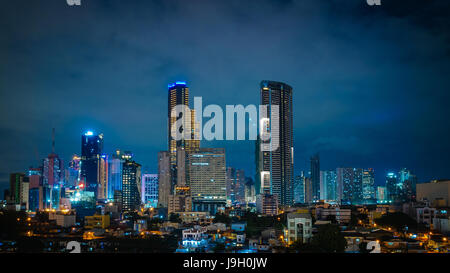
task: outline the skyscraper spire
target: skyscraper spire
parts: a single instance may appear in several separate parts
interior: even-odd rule
[[[55,152],[55,128],[52,128],[52,154],[56,153]]]

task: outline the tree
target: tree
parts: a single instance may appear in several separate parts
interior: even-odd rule
[[[327,224],[325,225],[321,225],[318,230],[318,233],[313,237],[312,241],[312,245],[318,248],[323,252],[332,253],[336,253],[334,252],[340,253],[344,252],[347,246],[347,242],[345,238],[340,231],[339,226],[331,224]]]
[[[43,242],[41,240],[34,238],[33,238],[22,237],[17,240],[17,252],[20,253],[42,253],[45,246]]]
[[[178,214],[174,213],[171,213],[169,217],[169,221],[175,223],[181,223],[182,221]]]
[[[215,216],[215,218],[213,220],[214,223],[225,223],[226,225],[230,225],[232,219],[226,215],[221,213],[217,213]]]
[[[359,245],[359,253],[368,253],[371,251],[367,249],[367,242],[361,242]]]
[[[7,239],[14,239],[23,235],[26,231],[26,216],[25,212],[19,211],[20,212],[12,211],[0,211],[0,238]]]
[[[226,244],[221,243],[217,243],[214,247],[213,249],[214,253],[219,253],[224,252],[226,248],[225,245]]]
[[[337,220],[335,215],[328,215],[326,219],[326,220],[331,222],[333,224],[337,224]]]
[[[300,253],[318,253],[322,252],[321,249],[316,246],[317,245],[303,243],[301,240],[297,240],[290,245],[288,250],[289,252]]]
[[[382,226],[395,228],[398,231],[403,231],[405,227],[412,228],[416,228],[417,226],[417,222],[413,219],[407,215],[401,212],[395,212],[393,213],[389,213],[385,215],[384,215],[380,218],[375,220],[376,224]]]

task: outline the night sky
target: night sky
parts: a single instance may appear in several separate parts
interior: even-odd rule
[[[369,7],[364,0],[273,0],[178,0],[151,1],[83,0],[81,7],[69,7],[64,0],[1,0],[0,11],[0,190],[8,187],[9,172],[26,172],[28,166],[38,166],[51,151],[51,130],[56,127],[56,151],[67,164],[72,154],[80,154],[81,134],[88,129],[104,134],[106,152],[110,152],[117,148],[134,151],[136,161],[142,164],[145,171],[155,173],[157,169],[157,152],[167,149],[167,84],[177,80],[187,81],[190,88],[190,97],[203,96],[203,104],[259,104],[259,84],[261,80],[283,81],[293,87],[295,174],[309,169],[309,158],[313,153],[320,152],[322,170],[345,166],[376,169],[376,184],[383,184],[386,171],[406,167],[416,173],[420,182],[438,178],[450,178],[450,16],[450,0],[383,0],[380,7]],[[215,141],[201,145],[226,148],[228,166],[245,169],[247,176],[254,176],[254,144],[249,141]]]

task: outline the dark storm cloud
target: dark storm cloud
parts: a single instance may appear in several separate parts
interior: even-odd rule
[[[81,7],[68,7],[64,0],[38,1],[5,1],[0,12],[0,117],[1,147],[0,172],[22,171],[50,152],[51,127],[57,128],[57,151],[67,161],[71,154],[80,152],[80,135],[82,130],[90,128],[105,134],[105,147],[110,151],[116,148],[133,150],[139,162],[150,171],[157,171],[156,152],[166,148],[167,83],[176,80],[187,80],[191,89],[191,98],[202,95],[204,104],[247,104],[259,102],[258,84],[263,79],[283,81],[294,87],[295,164],[296,172],[308,169],[308,157],[320,151],[323,169],[341,166],[376,167],[378,184],[387,169],[407,167],[417,172],[420,180],[448,176],[449,160],[441,156],[450,152],[450,145],[445,138],[450,132],[448,121],[449,79],[449,1],[382,1],[382,7],[369,7],[364,0],[342,1],[293,0],[289,1],[249,0],[208,1],[186,0],[144,1],[84,0]],[[254,145],[248,141],[203,143],[209,146],[226,146],[228,165],[243,168],[250,175],[254,173],[253,154]]]

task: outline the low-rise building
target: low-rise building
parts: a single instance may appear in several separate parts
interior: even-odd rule
[[[287,216],[287,226],[288,234],[287,232],[288,240],[288,244],[291,244],[296,241],[299,240],[304,243],[308,243],[312,237],[312,216],[308,213],[289,213]]]
[[[264,193],[265,194],[261,194],[257,195],[256,206],[258,214],[259,213],[265,215],[277,215],[278,213],[278,205],[277,196],[272,194]]]
[[[334,219],[336,220],[338,224],[347,224],[350,222],[351,218],[351,209],[345,209],[338,207],[329,207],[327,208],[321,207],[315,209],[316,215],[316,219],[321,220],[329,220]]]
[[[98,228],[104,229],[109,227],[110,225],[110,216],[108,215],[100,215],[96,214],[92,216],[85,216],[85,228],[89,229]]]

